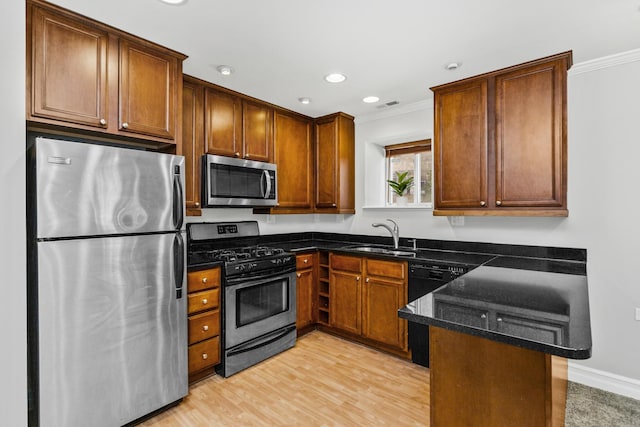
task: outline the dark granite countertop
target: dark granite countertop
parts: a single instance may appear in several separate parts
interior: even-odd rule
[[[399,316],[413,322],[436,326],[554,355],[574,359],[586,359],[590,357],[592,348],[587,283],[587,278],[581,267],[570,261],[530,259],[515,257],[498,257],[399,309]]]
[[[357,245],[383,245],[390,248],[391,237],[315,232],[260,235],[257,243],[281,247],[295,253],[325,250],[361,256],[403,260],[418,263],[434,263],[465,266],[471,271],[434,291],[400,309],[399,316],[414,322],[436,326],[554,355],[575,359],[585,359],[591,356],[591,335],[586,272],[586,250],[582,249],[420,239],[416,240],[417,248],[411,256],[395,256],[357,251],[350,248]],[[400,249],[409,251],[413,249],[413,239],[400,237]]]

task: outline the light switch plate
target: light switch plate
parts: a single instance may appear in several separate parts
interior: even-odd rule
[[[640,307],[636,307],[635,310],[635,319],[636,321],[640,321]]]

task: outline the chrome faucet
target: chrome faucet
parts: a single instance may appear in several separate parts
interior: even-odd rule
[[[394,247],[394,249],[398,249],[399,235],[399,228],[396,222],[390,219],[386,220],[389,221],[393,224],[393,228],[390,226],[386,224],[382,223],[373,223],[372,226],[375,227],[383,227],[387,229],[390,233],[393,239]]]

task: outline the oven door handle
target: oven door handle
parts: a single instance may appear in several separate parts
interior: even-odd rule
[[[228,352],[227,357],[233,356],[254,350],[258,348],[263,347],[280,339],[291,332],[296,330],[296,325],[291,325],[283,329],[276,331],[254,340],[248,342],[239,346],[232,350]]]
[[[240,284],[244,287],[248,287],[252,286],[257,283],[261,282],[267,279],[273,280],[284,279],[288,277],[295,272],[295,265],[281,271],[276,272],[278,273],[268,272],[262,274],[252,273],[251,277],[242,276],[244,277],[226,278],[227,287],[236,285]]]

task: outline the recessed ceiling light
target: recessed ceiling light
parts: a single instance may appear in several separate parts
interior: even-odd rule
[[[325,81],[332,83],[340,83],[345,81],[347,77],[343,74],[339,73],[333,73],[329,74],[324,77]]]
[[[446,63],[445,67],[447,70],[452,71],[457,69],[463,64],[459,62],[451,62],[447,64]]]
[[[368,96],[364,98],[361,100],[365,103],[374,103],[379,101],[379,97],[375,96]]]
[[[305,104],[305,105],[310,104],[311,100],[310,98],[306,97],[302,97],[298,98],[298,100],[300,103]]]
[[[186,0],[159,0],[162,2],[166,4],[173,5],[182,5],[186,3],[188,1]]]
[[[233,72],[233,68],[229,66],[225,65],[221,65],[215,68],[221,74],[227,76],[232,74]]]

